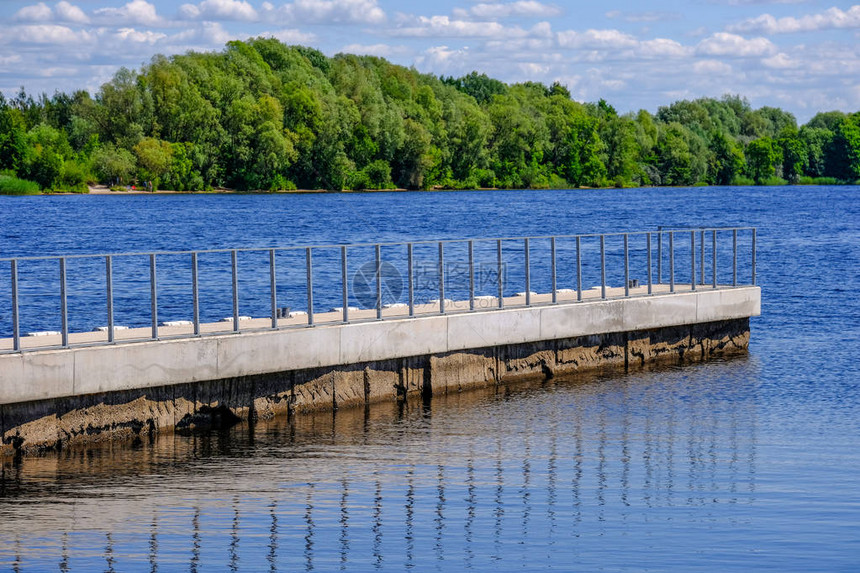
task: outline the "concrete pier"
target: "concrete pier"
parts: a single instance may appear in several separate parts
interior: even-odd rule
[[[634,288],[627,297],[603,299],[596,292],[576,303],[568,292],[552,305],[549,295],[531,296],[531,306],[523,306],[516,296],[505,300],[505,309],[470,311],[460,303],[451,304],[447,314],[440,314],[437,307],[419,308],[416,317],[403,316],[403,308],[390,308],[382,321],[356,312],[352,323],[337,324],[337,313],[319,315],[316,327],[298,327],[301,317],[285,320],[279,329],[256,329],[252,320],[244,333],[219,332],[217,325],[207,325],[201,337],[131,342],[142,335],[132,330],[118,332],[116,343],[0,354],[0,454],[9,455],[78,442],[134,436],[171,428],[178,429],[315,410],[348,407],[377,401],[402,399],[411,394],[431,395],[520,380],[600,369],[629,369],[655,363],[681,363],[746,352],[749,340],[749,318],[760,314],[760,288],[749,286],[658,293],[648,296]],[[77,342],[97,341],[101,333],[86,333]],[[164,336],[182,334],[180,326],[164,328]]]

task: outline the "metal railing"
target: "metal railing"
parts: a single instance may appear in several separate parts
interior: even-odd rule
[[[470,312],[540,304],[581,303],[585,298],[606,299],[615,296],[644,296],[705,288],[726,288],[756,283],[756,229],[752,227],[659,229],[655,231],[545,236],[268,248],[227,249],[0,259],[0,266],[7,266],[11,323],[0,328],[11,330],[12,346],[0,352],[23,352],[21,339],[29,325],[59,319],[60,330],[29,333],[59,335],[59,347],[66,348],[80,343],[70,343],[71,300],[84,308],[80,320],[91,321],[84,332],[105,317],[106,340],[79,344],[113,344],[117,342],[117,294],[127,292],[122,305],[138,327],[148,328],[150,335],[136,340],[159,340],[164,326],[190,326],[190,332],[181,336],[203,336],[201,325],[226,308],[220,296],[205,296],[201,289],[216,290],[229,283],[231,315],[220,322],[231,323],[230,332],[243,332],[240,304],[267,321],[265,328],[276,329],[314,326],[322,314],[328,323],[348,323],[359,320],[415,317],[422,313]],[[201,259],[229,255],[229,272],[223,269],[223,262],[211,266],[209,281],[201,281]],[[170,276],[190,273],[190,284],[167,294],[162,273]],[[50,289],[51,266],[58,275],[59,317],[51,317]],[[75,295],[69,288],[70,267],[80,262]],[[191,321],[160,321],[160,316],[190,314]],[[291,314],[284,301],[306,307]],[[240,260],[253,267],[250,273],[240,274]],[[201,310],[204,302],[215,308],[205,317]],[[26,266],[34,266],[30,280],[22,274]],[[747,283],[739,276],[739,266],[746,266]],[[688,237],[689,246],[681,247],[676,239]],[[120,263],[126,279],[116,281]],[[22,320],[23,309],[37,316]],[[372,317],[356,311],[376,309]],[[320,305],[341,305],[320,312]],[[367,260],[356,269],[351,260]],[[599,284],[585,290],[587,279]],[[150,299],[148,317],[145,312],[145,298]],[[668,292],[664,282],[664,270],[668,275]],[[241,285],[252,295],[242,296]],[[28,295],[36,302],[23,304]],[[103,313],[93,309],[103,303]],[[103,276],[96,268],[103,262]],[[9,336],[0,329],[0,339]],[[541,296],[533,288],[544,289]]]

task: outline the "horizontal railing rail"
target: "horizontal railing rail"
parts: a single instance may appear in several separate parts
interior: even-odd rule
[[[662,231],[653,231],[617,232],[550,235],[509,236],[482,238],[462,238],[387,242],[310,244],[286,246],[265,246],[234,248],[167,251],[152,251],[97,253],[8,257],[0,257],[0,263],[16,261],[57,260],[61,258],[70,259],[88,259],[110,257],[135,257],[155,255],[181,255],[221,253],[226,254],[233,252],[256,252],[272,250],[281,251],[312,249],[331,249],[345,246],[349,248],[399,246],[408,244],[419,245],[428,245],[472,242],[514,241],[546,239],[563,239],[612,237],[656,235]],[[728,227],[662,228],[663,234],[711,231],[753,231],[757,227],[732,227]]]
[[[421,314],[478,311],[539,304],[579,303],[585,299],[651,295],[706,288],[727,288],[756,283],[756,227],[670,228],[647,231],[292,246],[0,258],[0,313],[0,339],[12,340],[0,353],[82,345],[116,344],[120,330],[147,329],[147,335],[121,340],[159,340],[168,329],[180,326],[187,330],[168,336],[199,336],[226,331],[202,326],[218,322],[228,324],[227,332],[316,326],[320,319],[327,323],[414,317]],[[71,335],[89,332],[95,324],[104,337],[72,340]],[[22,337],[43,335],[52,343],[22,345]],[[265,326],[242,327],[253,316],[267,321]],[[120,326],[117,316],[122,315],[131,326]]]

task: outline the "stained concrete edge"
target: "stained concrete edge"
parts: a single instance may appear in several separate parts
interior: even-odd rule
[[[640,297],[435,316],[240,334],[30,352],[0,355],[0,405],[95,393],[137,389],[219,379],[398,358],[605,333],[642,330],[756,316],[761,314],[761,292],[759,287],[741,287]]]

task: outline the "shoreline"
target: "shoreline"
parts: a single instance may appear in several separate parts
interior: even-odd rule
[[[502,190],[497,188],[457,189],[441,189],[413,190],[404,188],[382,189],[347,190],[303,189],[271,191],[260,190],[238,191],[240,190],[222,188],[209,191],[187,191],[159,190],[152,192],[140,190],[113,191],[105,185],[88,186],[88,195],[110,195],[117,196],[140,195],[207,195],[214,194],[237,195],[267,195],[290,194],[333,194],[382,193],[391,192],[403,193],[407,192],[468,191],[481,191]],[[54,195],[75,195],[78,193],[54,193]],[[590,188],[570,188],[564,190],[581,189],[591,189]]]
[[[132,190],[115,191],[104,185],[88,186],[88,191],[84,193],[66,192],[43,192],[31,194],[6,194],[0,193],[0,196],[64,196],[87,195],[114,196],[157,195],[285,195],[338,194],[406,193],[447,192],[482,191],[587,191],[599,190],[668,189],[681,189],[691,187],[671,186],[606,187],[570,187],[550,189],[514,188],[465,188],[449,189],[445,188],[417,189],[396,188],[392,189],[335,190],[317,189],[302,189],[273,191],[257,190],[242,191],[234,189],[221,188],[207,191],[184,191],[166,190],[148,191],[136,189]],[[785,184],[789,187],[836,187],[857,186],[857,184]],[[753,187],[771,187],[767,185],[728,185],[724,186],[710,185],[694,186],[695,187],[709,188],[714,187],[732,188]]]

